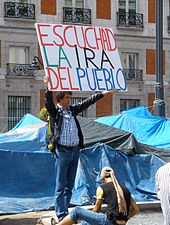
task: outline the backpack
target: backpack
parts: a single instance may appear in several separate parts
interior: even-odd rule
[[[40,110],[39,114],[39,118],[44,121],[47,122],[47,127],[46,136],[45,140],[46,138],[46,146],[48,150],[52,153],[56,154],[56,142],[57,132],[56,134],[57,130],[57,125],[56,123],[54,127],[54,131],[53,133],[51,128],[50,121],[50,115],[47,110],[46,107],[44,107]]]

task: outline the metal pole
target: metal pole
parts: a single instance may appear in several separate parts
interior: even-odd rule
[[[163,0],[156,0],[156,75],[155,92],[154,111],[155,115],[158,116],[165,116],[165,111],[164,92],[163,73]]]

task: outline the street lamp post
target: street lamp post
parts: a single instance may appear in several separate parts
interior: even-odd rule
[[[155,115],[158,116],[165,116],[165,111],[164,92],[163,73],[163,0],[156,0],[156,75],[155,92],[154,111]]]

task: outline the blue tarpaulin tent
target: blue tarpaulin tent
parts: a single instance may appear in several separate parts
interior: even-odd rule
[[[109,116],[98,118],[96,121],[101,123],[107,125],[126,131],[131,132],[140,143],[146,144],[152,146],[161,148],[170,149],[170,120],[163,117],[157,117],[152,115],[144,106],[141,106],[136,108],[125,111],[122,113],[118,115],[114,116]]]
[[[55,189],[55,158],[45,147],[45,138],[46,128],[45,123],[33,116],[28,114],[16,125],[14,129],[0,136],[0,166],[1,170],[0,177],[0,213],[14,213],[47,209],[54,206],[55,199],[54,195]],[[95,195],[96,187],[100,184],[99,173],[102,167],[107,166],[111,166],[114,170],[120,182],[125,183],[130,190],[137,201],[154,201],[156,198],[154,177],[157,170],[165,162],[156,156],[145,154],[127,155],[122,152],[112,148],[105,144],[101,143],[97,143],[82,150],[81,150],[75,185],[71,202],[73,204],[90,204],[95,201]]]

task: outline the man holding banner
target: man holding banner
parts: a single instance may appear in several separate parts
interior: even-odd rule
[[[77,115],[103,97],[111,93],[117,93],[117,90],[108,91],[104,91],[101,93],[97,93],[88,98],[82,102],[81,102],[76,105],[70,105],[71,98],[72,92],[63,92],[61,91],[57,93],[57,97],[58,103],[56,107],[53,101],[52,92],[47,89],[46,94],[46,100],[45,105],[50,115],[50,120],[51,130],[56,134],[55,141],[58,143],[55,143],[57,147],[56,148],[56,188],[55,193],[56,197],[55,208],[56,214],[58,218],[58,221],[61,221],[64,217],[68,215],[68,209],[70,202],[76,174],[79,157],[79,151],[83,146],[83,136],[80,125],[76,117]],[[43,82],[48,83],[49,82],[49,78],[45,77]],[[55,224],[54,218],[52,224]]]
[[[37,35],[43,61],[46,76],[43,81],[48,84],[49,89],[46,93],[46,107],[50,115],[50,125],[55,137],[54,137],[56,148],[56,199],[55,210],[60,222],[68,213],[68,208],[71,197],[71,193],[74,183],[79,156],[79,151],[83,146],[83,137],[80,126],[76,117],[81,112],[86,109],[104,96],[110,93],[117,93],[117,90],[127,91],[124,75],[113,30],[110,28],[86,26],[78,26],[58,24],[45,24],[37,23],[36,26]],[[71,95],[73,91],[98,91],[101,92],[93,95],[79,104],[70,106]],[[52,95],[52,91],[57,91],[58,105],[54,106]]]

